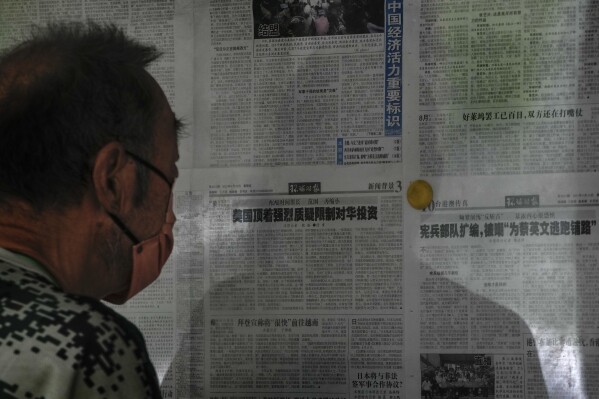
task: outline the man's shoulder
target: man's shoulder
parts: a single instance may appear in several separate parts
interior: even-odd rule
[[[38,319],[38,323],[47,324],[61,324],[66,330],[82,328],[88,332],[91,325],[100,327],[98,333],[102,333],[108,323],[113,323],[120,326],[128,331],[132,329],[137,330],[135,326],[109,307],[98,300],[66,293],[43,276],[31,271],[25,270],[0,261],[0,299],[5,305],[7,309],[0,309],[0,315],[11,314],[15,316],[19,313],[25,322],[31,318]]]
[[[64,384],[79,384],[84,391],[88,389],[114,397],[129,384],[138,385],[140,389],[151,389],[156,386],[155,373],[148,358],[142,335],[136,327],[112,309],[95,299],[67,294],[41,275],[3,263],[0,267],[0,347],[6,348],[0,351],[1,362],[13,364],[13,382],[19,379],[18,367],[24,367],[23,372],[32,373],[35,364],[48,364],[63,369],[58,381],[62,379]],[[2,379],[8,370],[2,370]],[[54,379],[47,384],[53,384],[58,380]]]

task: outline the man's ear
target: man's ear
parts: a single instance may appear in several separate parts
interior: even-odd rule
[[[122,144],[118,142],[114,141],[107,144],[98,151],[92,167],[92,179],[93,187],[99,203],[103,208],[112,213],[121,213],[132,207],[136,180],[136,170],[135,165],[127,154]]]

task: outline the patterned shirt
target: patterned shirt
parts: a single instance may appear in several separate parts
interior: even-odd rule
[[[31,259],[0,249],[0,398],[161,398],[158,379],[148,356],[143,336],[134,325],[98,300],[64,293],[38,265],[39,270],[33,271],[36,265]]]

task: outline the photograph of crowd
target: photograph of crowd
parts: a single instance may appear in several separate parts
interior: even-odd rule
[[[385,17],[384,0],[253,0],[254,38],[259,39],[286,37],[298,37],[355,34],[384,33]]]
[[[493,364],[493,356],[489,355],[459,354],[420,354],[421,370],[421,398],[432,399],[455,399],[494,398],[495,374]]]

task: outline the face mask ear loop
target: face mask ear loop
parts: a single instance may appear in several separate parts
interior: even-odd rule
[[[112,220],[135,245],[139,244],[140,242],[135,236],[116,216],[112,214],[107,212],[107,213]]]

